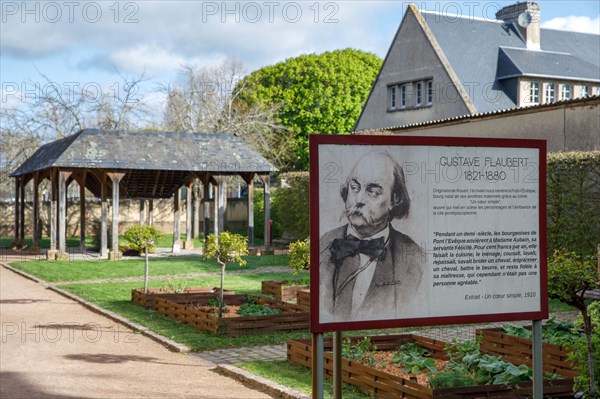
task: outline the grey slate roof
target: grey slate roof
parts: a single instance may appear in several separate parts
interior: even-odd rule
[[[498,65],[498,79],[512,78],[518,76],[526,76],[559,79],[571,79],[596,82],[600,80],[600,67],[571,54],[542,51],[532,51],[524,49],[510,48],[505,48],[501,47]]]
[[[167,198],[193,174],[227,175],[247,173],[268,173],[278,170],[250,146],[233,134],[215,133],[162,132],[132,131],[109,131],[94,129],[85,129],[71,136],[44,145],[12,173],[12,177],[30,175],[34,172],[46,170],[53,167],[75,171],[80,169],[125,172],[125,176],[121,182],[122,189],[121,196],[132,198]],[[87,174],[86,187],[96,195],[100,196],[100,183],[96,174]]]
[[[477,112],[488,112],[515,107],[516,103],[502,89],[501,83],[496,80],[499,73],[531,71],[540,71],[541,56],[517,56],[516,50],[510,52],[513,57],[501,57],[502,49],[522,49],[521,53],[532,54],[536,50],[527,50],[525,44],[512,25],[506,25],[501,21],[449,16],[433,12],[421,11],[428,26],[434,35],[454,71],[469,94]],[[544,70],[547,75],[578,80],[582,73],[598,81],[593,69],[600,70],[600,35],[553,30],[542,28],[540,33],[541,51],[571,54],[570,58],[557,56],[562,63],[547,66]],[[577,60],[581,60],[581,67],[576,68],[572,65]],[[503,64],[508,60],[512,62],[513,66]]]
[[[71,168],[92,168],[122,170],[143,170],[186,171],[222,173],[257,172],[271,172],[277,169],[251,147],[234,134],[216,133],[203,133],[132,131],[109,131],[94,129],[85,129],[71,136],[42,146],[10,176],[19,176],[50,167]]]

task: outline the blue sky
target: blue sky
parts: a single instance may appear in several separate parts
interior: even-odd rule
[[[350,47],[372,52],[384,58],[409,2],[359,0],[337,1],[282,1],[276,0],[254,1],[41,1],[15,1],[1,0],[0,5],[0,70],[2,86],[1,107],[18,106],[24,93],[35,96],[35,84],[46,83],[39,73],[45,74],[49,80],[63,87],[85,86],[99,88],[108,93],[118,90],[122,80],[119,75],[136,77],[143,73],[146,78],[142,95],[160,102],[153,92],[159,86],[175,79],[181,65],[213,66],[229,57],[236,57],[244,63],[248,72],[304,53],[320,52]],[[596,0],[582,1],[539,1],[542,12],[542,27],[599,33],[600,2]],[[414,1],[419,8],[449,14],[492,19],[497,9],[515,2],[497,1]]]

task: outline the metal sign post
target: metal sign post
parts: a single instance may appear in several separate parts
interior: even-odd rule
[[[335,331],[333,337],[333,399],[342,399],[342,331]]]
[[[319,333],[312,333],[312,399],[323,399],[324,391],[324,347],[323,334]]]
[[[533,396],[534,399],[543,399],[543,371],[542,348],[542,320],[532,320],[533,328]]]

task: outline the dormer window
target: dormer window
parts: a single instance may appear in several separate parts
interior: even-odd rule
[[[544,100],[545,103],[551,103],[555,102],[555,83],[551,83],[547,82],[549,83],[545,83],[545,87]]]
[[[539,82],[537,81],[532,81],[531,83],[530,81],[529,96],[529,103],[534,104],[539,104]]]
[[[561,87],[561,100],[570,100],[571,98],[571,85],[569,84],[563,84]]]

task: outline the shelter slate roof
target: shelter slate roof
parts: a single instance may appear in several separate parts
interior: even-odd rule
[[[434,35],[452,68],[468,92],[478,112],[490,112],[495,110],[516,107],[515,103],[502,89],[502,84],[497,79],[499,70],[504,75],[504,70],[516,67],[513,71],[529,72],[541,70],[539,64],[547,55],[534,54],[540,51],[526,49],[526,45],[512,24],[507,25],[502,21],[459,16],[451,16],[429,11],[421,11],[428,26]],[[551,60],[561,62],[544,66],[543,72],[547,75],[576,80],[582,78],[581,74],[588,76],[588,80],[600,81],[598,74],[593,73],[592,69],[600,70],[600,35],[555,30],[542,28],[540,32],[541,52],[565,53],[561,56],[555,55]],[[509,57],[500,58],[502,51],[511,53]],[[575,69],[573,63],[577,60],[581,60],[581,65]],[[509,60],[513,65],[503,65]],[[486,90],[480,89],[487,85]]]
[[[233,134],[215,133],[164,132],[142,131],[110,131],[94,129],[85,129],[75,134],[40,147],[29,159],[13,172],[11,176],[18,176],[51,167],[70,168],[91,168],[121,170],[169,170],[220,173],[228,174],[243,172],[269,173],[277,169],[250,146]]]
[[[131,198],[167,198],[192,175],[228,175],[254,173],[269,173],[278,170],[242,139],[232,134],[220,133],[159,132],[149,131],[110,131],[94,129],[84,129],[78,133],[42,146],[10,175],[14,177],[29,176],[34,172],[47,170],[54,167],[66,170],[95,170],[125,172],[125,176],[120,184],[122,187],[121,196]],[[86,187],[96,195],[100,196],[100,183],[96,174],[92,173],[86,181]]]

